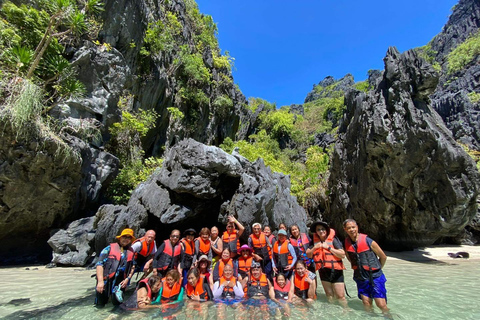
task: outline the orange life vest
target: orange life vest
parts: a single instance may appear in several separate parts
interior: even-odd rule
[[[315,263],[316,269],[317,270],[324,268],[339,270],[344,270],[345,268],[341,258],[336,256],[328,250],[321,248],[317,248],[313,253],[313,259]],[[325,241],[329,248],[334,248],[333,243],[335,236],[335,230],[330,227],[330,231]],[[316,232],[313,237],[314,239],[314,244],[321,242],[319,237]]]
[[[154,247],[154,240],[151,244],[147,244],[147,238],[146,240],[145,236],[134,241],[133,243],[140,242],[141,242],[142,246],[141,250],[139,252],[135,253],[135,259],[137,259],[138,255],[145,257],[149,256],[152,252]]]
[[[240,248],[240,242],[237,235],[238,234],[238,230],[234,230],[234,232],[229,234],[228,231],[225,231],[222,236],[223,246],[224,249],[228,247],[229,248],[231,252],[236,254]]]
[[[262,295],[266,298],[268,298],[268,294],[269,288],[268,281],[266,276],[263,272],[259,279],[254,279],[250,274],[249,282],[248,280],[247,285],[245,289],[246,297],[252,297],[258,295]]]
[[[288,297],[290,289],[291,284],[290,280],[286,279],[286,282],[284,287],[282,288],[279,286],[276,280],[276,278],[274,278],[274,286],[275,298],[280,299],[288,300]]]
[[[243,277],[247,276],[250,271],[253,260],[253,258],[251,257],[246,258],[248,259],[243,259],[243,257],[241,257],[237,259],[238,265],[238,273]]]
[[[301,277],[295,272],[294,273],[294,294],[301,298],[306,299],[308,298],[308,289],[310,288],[310,284],[304,280],[308,277],[308,271],[306,270],[304,275],[305,276]]]
[[[175,282],[172,288],[169,288],[166,282],[165,278],[163,278],[162,281],[163,282],[162,291],[161,302],[168,302],[177,300],[181,290],[181,284],[179,281]]]
[[[215,282],[219,280],[223,275],[223,271],[225,264],[223,260],[221,259],[216,263],[214,268],[213,271],[213,281]],[[236,276],[236,271],[237,271],[234,264],[233,263],[232,259],[229,259],[227,263],[225,263],[231,265],[234,271],[234,276]]]
[[[200,237],[195,240],[196,241],[197,241],[199,245],[199,249],[198,256],[205,255],[207,255],[208,256],[211,250],[211,241],[209,240],[205,241]]]
[[[232,287],[226,287],[225,285],[222,295],[223,298],[234,298],[235,296],[234,288]],[[227,281],[233,282],[234,286],[236,285],[236,278],[232,276],[230,279],[231,280],[224,279],[226,278],[222,276],[219,280],[220,285]]]
[[[208,300],[208,298],[209,298],[207,293],[204,288],[204,277],[200,276],[195,287],[191,286],[187,281],[186,289],[186,293],[189,298],[193,295],[197,295],[201,298],[199,299]]]
[[[107,260],[104,265],[103,276],[104,280],[111,279],[115,277],[118,268],[121,262],[122,252],[119,243],[110,243],[110,251]],[[131,269],[133,263],[134,253],[129,247],[126,251],[126,263],[124,276],[127,277]]]
[[[280,248],[280,252],[279,254],[278,247],[279,242],[277,241],[274,246],[273,248],[273,252],[275,260],[276,267],[281,271],[292,263],[293,259],[288,249],[288,241],[284,241]]]
[[[271,249],[267,242],[265,234],[261,232],[259,237],[257,237],[253,234],[250,235],[251,242],[253,247],[254,253],[259,255],[260,256],[265,260],[269,260],[271,257]]]

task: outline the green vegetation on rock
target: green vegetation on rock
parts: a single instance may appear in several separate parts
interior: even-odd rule
[[[464,68],[480,54],[480,31],[468,38],[462,43],[449,53],[448,58],[448,73],[454,73]]]

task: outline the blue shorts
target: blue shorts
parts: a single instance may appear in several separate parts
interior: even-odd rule
[[[382,298],[387,299],[387,291],[385,286],[386,280],[384,273],[379,277],[373,279],[373,283],[370,282],[370,280],[360,280],[354,279],[357,285],[358,293],[358,298],[361,299],[361,295],[371,298]]]

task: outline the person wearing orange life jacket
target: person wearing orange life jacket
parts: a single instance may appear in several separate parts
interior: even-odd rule
[[[182,250],[179,240],[180,236],[180,231],[175,229],[170,233],[170,238],[164,241],[157,250],[157,251],[153,259],[146,263],[152,263],[153,270],[153,274],[163,276],[170,270],[175,269],[181,272],[180,266]]]
[[[213,299],[213,294],[209,285],[206,279],[201,276],[199,269],[195,268],[189,270],[187,277],[188,282],[185,288],[187,297],[192,300],[199,301],[208,301]]]
[[[227,265],[231,265],[233,272],[233,276],[236,278],[238,274],[238,267],[237,262],[232,259],[231,257],[231,253],[228,247],[223,250],[221,258],[215,265],[212,271],[212,275],[210,277],[209,281],[212,288],[215,282],[219,281],[222,276],[224,271],[224,267]]]
[[[195,239],[196,231],[192,228],[191,228],[184,231],[184,238],[181,240],[182,254],[180,267],[182,271],[182,275],[183,279],[182,286],[184,287],[187,282],[187,274],[189,270],[195,266],[196,260],[196,255],[194,237]]]
[[[272,266],[275,273],[283,273],[288,279],[291,276],[294,265],[297,261],[297,257],[295,251],[293,247],[287,239],[287,235],[286,230],[280,229],[277,235],[278,239],[274,246],[272,250],[273,254]]]
[[[291,235],[289,240],[295,250],[298,259],[303,259],[307,267],[310,271],[315,272],[315,267],[312,260],[308,258],[306,252],[309,247],[311,240],[305,233],[301,233],[298,224],[294,224],[290,226],[290,233]]]
[[[313,235],[313,242],[307,252],[307,256],[314,259],[316,268],[319,272],[320,279],[326,295],[329,302],[333,302],[335,297],[336,297],[342,306],[347,307],[347,302],[345,298],[345,288],[343,270],[345,269],[342,260],[346,255],[341,242],[335,235],[335,230],[329,227],[327,223],[318,220],[309,227]]]
[[[136,272],[144,271],[144,278],[152,271],[151,263],[147,264],[150,259],[153,258],[157,250],[157,246],[155,240],[156,234],[154,230],[148,230],[143,237],[136,239],[133,243],[131,247],[135,254],[134,258],[137,264]]]
[[[262,264],[263,270],[266,275],[270,280],[272,277],[272,248],[272,244],[265,234],[262,231],[262,227],[260,223],[254,223],[252,226],[253,234],[250,235],[248,239],[248,244],[254,251],[253,255],[254,259]]]
[[[238,299],[242,298],[244,294],[241,283],[238,281],[234,275],[234,271],[231,265],[227,264],[224,268],[222,277],[214,283],[213,290],[213,295],[216,300],[221,298],[226,299]]]
[[[213,256],[212,244],[210,238],[210,230],[205,227],[201,229],[199,233],[199,237],[195,240],[195,246],[196,258],[198,259],[200,256],[205,255],[207,256],[209,260],[212,260]]]
[[[378,244],[366,235],[358,232],[358,226],[355,220],[351,219],[346,219],[343,224],[344,230],[348,237],[345,240],[345,248],[349,262],[350,260],[354,273],[353,278],[357,285],[358,295],[367,311],[372,310],[372,300],[374,300],[376,305],[381,309],[384,314],[388,314],[389,310],[387,306],[387,300],[385,284],[386,280],[385,276],[382,271],[387,259],[387,257]]]
[[[134,252],[131,249],[130,245],[135,240],[134,233],[132,229],[127,228],[122,231],[120,235],[116,237],[117,242],[112,243],[101,251],[96,267],[96,279],[97,279],[95,304],[101,308],[107,303],[110,296],[112,296],[112,303],[119,306],[123,301],[122,299],[123,293],[133,275],[135,268]],[[119,296],[113,293],[117,290],[121,290]]]
[[[183,300],[183,296],[184,290],[181,284],[181,278],[180,273],[174,269],[167,272],[165,277],[162,280],[162,286],[158,294],[157,299],[151,304],[162,304],[175,303],[179,302]]]
[[[240,243],[239,238],[243,233],[245,229],[241,223],[237,219],[230,214],[228,217],[228,222],[226,227],[227,229],[223,234],[222,238],[223,244],[223,248],[229,247],[231,254],[231,258],[235,258],[237,256],[237,252],[240,247]],[[238,228],[238,230],[235,229],[235,224]]]
[[[144,279],[138,282],[137,287],[134,293],[127,301],[122,304],[122,308],[129,310],[132,310],[149,308],[155,307],[151,304],[156,298],[158,293],[162,286],[162,279],[158,276],[152,276],[147,279]]]
[[[262,299],[267,299],[269,296],[271,290],[273,290],[273,287],[270,281],[267,277],[265,273],[262,272],[261,265],[259,262],[253,262],[248,278],[244,287],[245,289],[245,297],[249,298]]]
[[[252,256],[252,254],[253,250],[247,245],[242,245],[239,250],[240,255],[237,260],[236,262],[238,267],[238,280],[242,283],[242,287],[244,287],[245,289],[246,282],[248,279],[248,275],[250,272],[251,267],[254,260]]]
[[[304,261],[302,260],[298,260],[295,265],[294,272],[290,280],[291,284],[292,284],[290,289],[288,302],[293,302],[295,303],[302,299],[309,303],[313,303],[313,302],[316,297],[315,291],[316,287],[316,281],[313,276],[315,275],[308,270]]]
[[[264,226],[263,231],[263,232],[269,240],[272,246],[273,246],[276,241],[275,235],[272,232],[272,231],[271,227],[267,225],[268,226]]]

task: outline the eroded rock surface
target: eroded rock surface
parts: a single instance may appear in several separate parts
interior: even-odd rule
[[[340,229],[344,219],[350,217],[358,221],[361,231],[367,233],[390,249],[404,249],[433,243],[442,236],[458,235],[475,214],[480,178],[474,162],[456,142],[438,114],[433,109],[428,96],[435,90],[438,80],[435,70],[411,51],[401,54],[394,48],[390,48],[385,59],[385,71],[380,85],[367,94],[351,90],[346,95],[346,113],[339,129],[339,138],[335,148],[329,182],[331,190],[331,212],[327,219]]]

